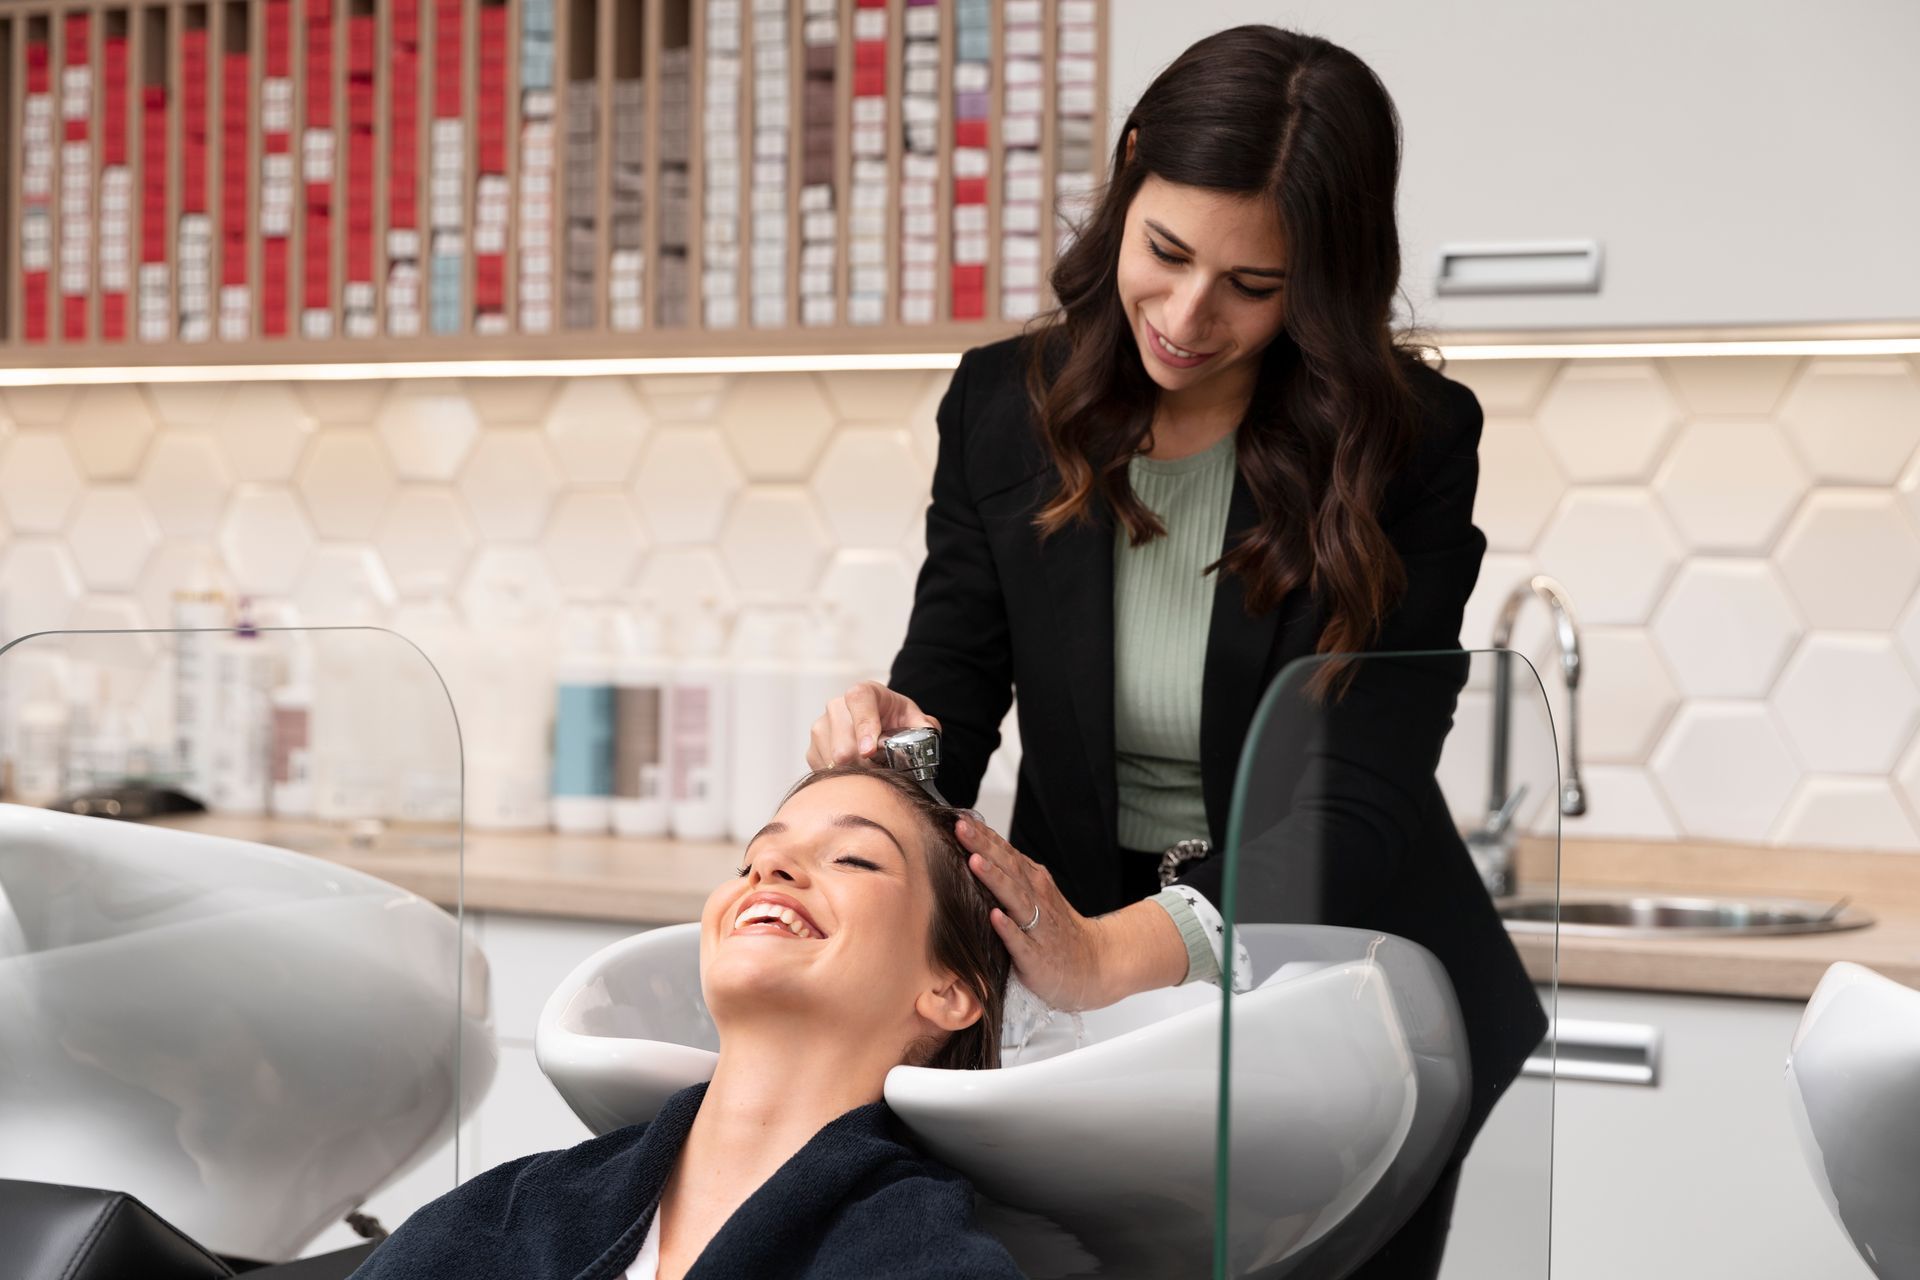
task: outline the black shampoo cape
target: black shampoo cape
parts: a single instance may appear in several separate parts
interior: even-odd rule
[[[1002,1280],[1021,1276],[1001,1243],[973,1224],[973,1190],[962,1177],[908,1147],[884,1101],[850,1110],[820,1130],[732,1215],[690,1268],[688,1280],[791,1277],[809,1280]],[[355,1271],[351,1280],[617,1280],[636,1256],[707,1088],[705,1083],[674,1093],[650,1124],[628,1126],[566,1149],[526,1157],[495,1167],[418,1210]]]

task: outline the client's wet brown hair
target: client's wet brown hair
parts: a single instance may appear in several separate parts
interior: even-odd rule
[[[934,901],[933,918],[929,936],[929,959],[936,967],[952,973],[979,999],[982,1012],[976,1023],[938,1039],[928,1037],[910,1049],[909,1065],[958,1070],[997,1068],[1000,1064],[1000,1038],[1005,990],[1012,960],[989,920],[996,901],[968,868],[968,853],[955,833],[955,824],[967,811],[937,804],[917,783],[902,773],[856,765],[842,765],[814,771],[801,778],[787,793],[788,798],[816,783],[838,777],[865,777],[891,787],[921,822]]]

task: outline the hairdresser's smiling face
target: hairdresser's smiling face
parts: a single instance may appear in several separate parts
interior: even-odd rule
[[[1269,200],[1174,184],[1149,174],[1130,205],[1117,268],[1117,291],[1147,373],[1168,395],[1169,402],[1204,402],[1251,392],[1261,352],[1283,331],[1286,315],[1287,246]]]
[[[919,819],[887,784],[858,776],[817,781],[788,799],[767,826],[750,841],[740,860],[746,874],[726,881],[710,895],[702,914],[701,974],[704,993],[717,1021],[758,1008],[834,1016],[848,1033],[906,1025],[917,994],[936,981],[928,955],[934,902]]]

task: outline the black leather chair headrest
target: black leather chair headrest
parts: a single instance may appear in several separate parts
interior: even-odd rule
[[[0,1179],[0,1280],[217,1280],[235,1275],[233,1270],[128,1194],[106,1190]]]

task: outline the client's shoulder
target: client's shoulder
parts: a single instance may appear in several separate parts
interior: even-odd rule
[[[965,1177],[914,1147],[883,1103],[864,1116],[858,1134],[869,1169],[835,1214],[819,1256],[834,1262],[822,1275],[884,1275],[901,1280],[1017,1280],[1022,1275],[1002,1244],[974,1220],[974,1190]]]

